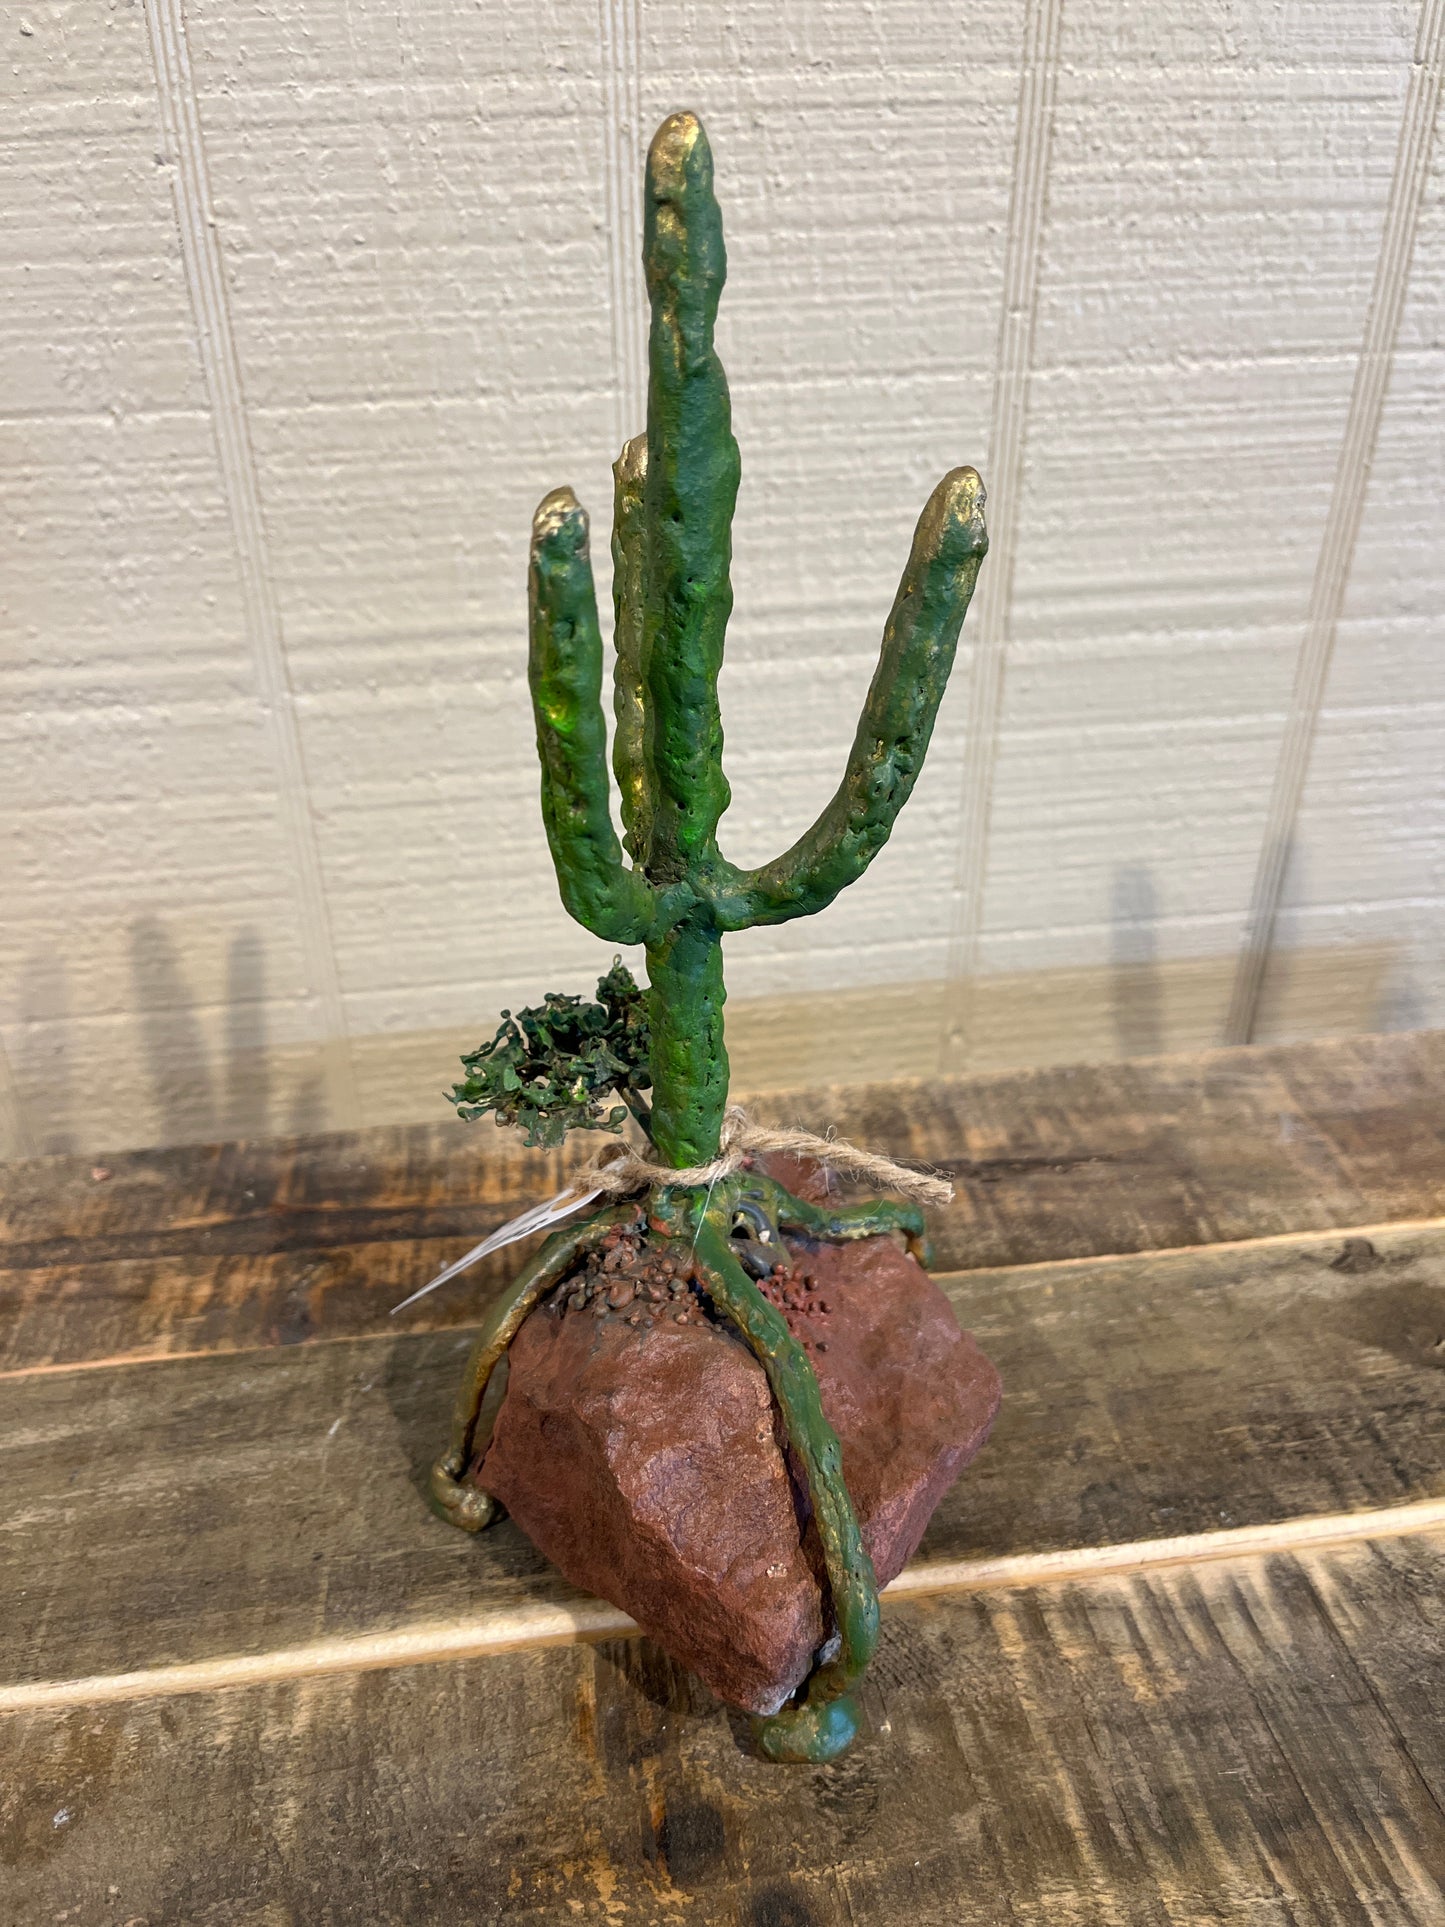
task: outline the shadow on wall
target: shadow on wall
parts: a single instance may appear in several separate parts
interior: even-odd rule
[[[195,1009],[184,980],[174,942],[158,919],[148,916],[137,921],[131,928],[130,957],[134,1007],[138,1013],[142,1063],[150,1082],[153,1107],[161,1141],[215,1136],[215,1096],[205,1043]]]
[[[1352,921],[1361,933],[1356,942],[1313,949],[1301,941],[1299,910],[1322,897],[1310,882],[1311,851],[1293,835],[1282,844],[1279,918],[1270,933],[1270,944],[1262,972],[1251,1041],[1277,1041],[1344,1031],[1399,1031],[1424,1028],[1436,1021],[1421,971],[1428,971],[1429,941],[1419,923],[1412,934],[1397,915],[1360,904]],[[1310,959],[1321,954],[1334,960],[1334,969],[1311,977]],[[1368,975],[1358,970],[1359,960],[1374,956],[1374,971]]]
[[[1158,954],[1159,903],[1157,891],[1150,868],[1139,863],[1117,866],[1112,883],[1110,951],[1113,1027],[1119,1056],[1126,1058],[1161,1054],[1167,1049],[1163,983]]]
[[[68,1155],[75,1151],[75,1135],[71,1128],[72,1040],[69,982],[64,958],[57,951],[36,949],[29,952],[22,967],[17,999],[17,1041],[12,1064],[14,1084],[26,1125],[27,1149],[42,1155]]]
[[[275,1050],[268,1031],[265,953],[260,933],[247,926],[232,936],[228,950],[221,1037],[217,1048],[208,1043],[198,1001],[187,982],[175,942],[160,919],[152,915],[137,919],[130,932],[130,961],[134,1007],[138,1013],[142,1061],[154,1112],[153,1141],[165,1143],[261,1135],[281,1131],[299,1134],[324,1128],[324,1088],[320,1068],[303,1072],[287,1100],[278,1099]]]

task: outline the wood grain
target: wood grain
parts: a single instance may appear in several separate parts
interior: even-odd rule
[[[578,1598],[508,1521],[474,1540],[436,1523],[422,1501],[422,1476],[441,1445],[468,1336],[443,1332],[22,1376],[7,1385],[0,1476],[13,1511],[0,1583],[6,1683],[110,1674],[404,1629],[471,1625]],[[1003,1370],[1006,1401],[992,1441],[936,1512],[919,1553],[919,1566],[1179,1537],[1327,1514],[1363,1513],[1445,1494],[1445,1225],[1352,1239],[1311,1237],[1240,1250],[1205,1250],[967,1274],[945,1280],[956,1308]]]
[[[600,1922],[645,1927],[691,1919],[716,1927],[840,1927],[907,1920],[921,1927],[1140,1927],[1347,1922],[1436,1927],[1445,1870],[1438,1704],[1445,1644],[1445,1536],[934,1602],[890,1614],[867,1692],[870,1732],[837,1766],[779,1772],[752,1757],[744,1727],[643,1640],[14,1717],[0,1721],[0,1846],[10,1918],[237,1927],[263,1923]],[[1380,1671],[1380,1625],[1388,1623],[1395,1663]],[[1376,1627],[1362,1655],[1360,1622]]]
[[[98,1179],[80,1161],[41,1161],[7,1174],[8,1371],[0,1385],[0,1625],[0,1927],[64,1918],[80,1926],[598,1921],[613,1927],[827,1927],[908,1920],[925,1927],[1200,1927],[1435,1927],[1445,1903],[1445,1238],[1440,1125],[1445,1039],[1428,1035],[861,1092],[848,1112],[827,1091],[782,1102],[781,1115],[843,1116],[851,1135],[955,1167],[961,1192],[939,1240],[970,1265],[942,1283],[1005,1373],[1006,1402],[993,1440],[943,1504],[885,1617],[863,1744],[833,1768],[779,1772],[754,1758],[745,1725],[646,1642],[573,1595],[508,1522],[472,1541],[432,1520],[421,1495],[486,1278],[399,1332],[381,1302],[561,1170],[463,1132],[397,1132],[133,1157]]]
[[[933,1226],[940,1270],[1027,1263],[1098,1253],[1125,1253],[1445,1214],[1445,1033],[1429,1032],[759,1099],[758,1115],[823,1128],[951,1172],[959,1195]],[[288,1344],[388,1329],[389,1307],[515,1211],[556,1189],[590,1148],[528,1153],[502,1132],[439,1125],[139,1152],[104,1160],[39,1159],[0,1168],[0,1370],[87,1359]],[[411,1329],[469,1324],[478,1301],[514,1273],[519,1253],[506,1252],[408,1315]]]

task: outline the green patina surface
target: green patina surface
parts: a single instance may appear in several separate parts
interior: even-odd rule
[[[982,484],[972,468],[955,469],[940,482],[921,515],[841,785],[819,819],[779,858],[746,872],[720,854],[716,829],[728,804],[717,683],[731,603],[731,527],[740,473],[727,385],[712,336],[727,265],[708,142],[695,116],[677,113],[655,135],[647,162],[644,252],[651,313],[647,434],[628,442],[617,464],[614,513],[615,727],[613,752],[629,865],[611,823],[602,699],[602,642],[584,512],[569,489],[549,493],[535,515],[530,575],[531,679],[541,764],[544,820],[563,898],[572,915],[606,941],[646,944],[654,1036],[652,1137],[663,1161],[686,1167],[715,1157],[727,1090],[720,946],[723,933],[818,912],[863,872],[887,839],[921,767],[986,544]]]
[[[645,945],[649,980],[651,1135],[660,1161],[677,1170],[715,1160],[727,1096],[722,935],[819,911],[863,872],[885,842],[919,775],[986,544],[983,485],[972,468],[956,468],[937,485],[920,518],[841,784],[816,822],[775,861],[742,871],[720,853],[716,830],[731,796],[723,768],[717,681],[731,606],[731,527],[740,475],[726,380],[713,340],[727,264],[708,142],[695,115],[675,114],[656,132],[646,166],[644,256],[651,317],[646,435],[628,441],[614,469],[615,770],[625,842],[611,823],[602,692],[602,643],[584,512],[568,488],[549,493],[534,517],[529,580],[531,685],[541,766],[543,817],[564,903],[575,918],[605,941]],[[923,1230],[915,1211],[888,1203],[831,1213],[804,1205],[757,1172],[738,1173],[703,1191],[667,1186],[648,1205],[657,1234],[687,1239],[716,1312],[734,1325],[761,1362],[804,1469],[825,1559],[840,1646],[814,1673],[800,1702],[761,1724],[760,1744],[772,1759],[832,1759],[852,1738],[858,1718],[850,1690],[877,1642],[877,1589],[811,1365],[738,1261],[731,1239],[736,1219],[828,1239]],[[487,1522],[492,1504],[463,1480],[487,1380],[525,1314],[617,1217],[612,1211],[554,1237],[490,1316],[473,1360],[449,1454],[435,1469],[432,1498],[445,1515],[472,1529]]]

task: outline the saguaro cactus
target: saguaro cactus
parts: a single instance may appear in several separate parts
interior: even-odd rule
[[[755,1281],[783,1251],[783,1233],[842,1240],[900,1230],[916,1241],[924,1228],[917,1208],[886,1202],[827,1211],[800,1201],[751,1164],[701,1185],[684,1174],[716,1160],[727,1093],[721,942],[727,932],[818,912],[864,871],[887,839],[919,773],[986,544],[981,481],[973,468],[956,468],[938,484],[920,518],[841,786],[815,823],[777,859],[742,871],[720,853],[716,829],[729,800],[716,686],[730,606],[730,532],[740,471],[726,382],[712,339],[726,262],[708,144],[696,116],[679,112],[663,123],[648,152],[644,248],[651,313],[647,433],[627,443],[614,469],[615,767],[628,859],[611,823],[602,690],[602,643],[584,512],[569,488],[550,492],[535,513],[530,562],[530,671],[548,840],[567,910],[602,939],[647,946],[652,1138],[660,1161],[681,1179],[556,1234],[487,1315],[458,1408],[450,1448],[433,1473],[433,1502],[452,1521],[474,1531],[493,1517],[494,1505],[469,1479],[487,1379],[528,1312],[612,1228],[646,1211],[647,1235],[666,1244],[759,1357],[805,1475],[829,1581],[838,1650],[811,1675],[804,1700],[762,1722],[762,1747],[774,1759],[826,1760],[846,1746],[858,1723],[850,1688],[872,1653],[877,1631],[877,1589],[810,1361]]]
[[[938,484],[920,518],[841,786],[819,818],[782,856],[754,870],[741,871],[719,852],[717,826],[729,800],[716,687],[731,602],[730,533],[740,470],[725,377],[712,340],[726,262],[708,142],[696,116],[680,112],[662,123],[647,157],[644,248],[651,313],[647,434],[628,443],[615,467],[615,748],[629,867],[610,821],[601,694],[602,646],[584,512],[569,488],[549,493],[535,514],[530,567],[531,673],[547,834],[565,905],[573,916],[606,941],[646,944],[652,1031],[652,1138],[663,1160],[683,1168],[715,1157],[726,1096],[721,940],[724,933],[819,912],[864,871],[887,839],[919,773],[986,543],[982,483],[973,468],[956,468]]]

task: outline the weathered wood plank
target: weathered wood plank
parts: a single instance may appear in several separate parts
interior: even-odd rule
[[[435,1333],[19,1377],[7,1385],[0,1477],[11,1506],[0,1592],[7,1681],[84,1677],[509,1613],[575,1597],[508,1522],[473,1540],[435,1522],[421,1501],[421,1477],[441,1443],[467,1335]],[[926,1562],[1106,1546],[1326,1514],[1362,1512],[1445,1494],[1445,1382],[1438,1342],[1445,1325],[1445,1226],[1379,1234],[1375,1245],[1318,1236],[1240,1250],[1201,1250],[959,1275],[947,1281],[956,1307],[1003,1369],[1006,1401],[993,1440],[937,1512],[919,1555]]]
[[[0,1846],[10,1918],[248,1924],[609,1921],[616,1927],[657,1927],[691,1918],[716,1927],[828,1927],[907,1920],[919,1927],[1139,1927],[1353,1922],[1436,1927],[1445,1872],[1439,1757],[1424,1760],[1411,1734],[1418,1707],[1445,1688],[1445,1535],[1409,1543],[1410,1586],[1390,1543],[931,1602],[890,1614],[867,1692],[870,1731],[835,1767],[776,1769],[752,1756],[745,1727],[644,1640],[12,1716],[0,1721]],[[1370,1648],[1400,1655],[1389,1681],[1370,1676],[1332,1601],[1374,1620]]]
[[[960,1195],[935,1224],[939,1268],[966,1268],[1138,1251],[1445,1214],[1445,1033],[1428,1032],[760,1099],[760,1116],[838,1128],[859,1141],[950,1169]],[[0,1167],[0,1369],[92,1358],[293,1343],[384,1329],[391,1304],[523,1205],[555,1190],[590,1148],[580,1143],[562,1155],[523,1151],[506,1133],[441,1124],[316,1138],[138,1152],[103,1161],[47,1159]],[[476,1300],[514,1271],[517,1254],[503,1253],[479,1270],[471,1289],[429,1299],[416,1319],[436,1329],[472,1322]]]
[[[1437,1802],[1445,1809],[1445,1616],[1439,1610],[1441,1573],[1433,1538],[1403,1538],[1380,1541],[1371,1559],[1312,1560],[1305,1563],[1312,1587],[1360,1674],[1380,1703],[1390,1706],[1404,1748]]]

